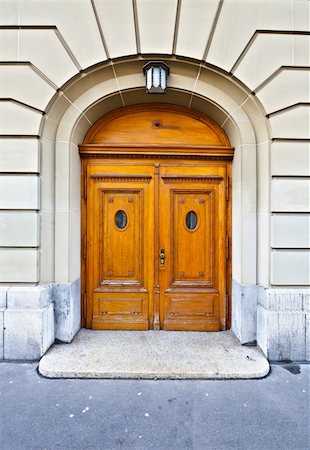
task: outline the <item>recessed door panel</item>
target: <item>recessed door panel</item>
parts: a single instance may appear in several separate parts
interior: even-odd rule
[[[159,275],[160,287],[161,327],[168,330],[219,330],[225,328],[226,296],[226,269],[225,248],[226,226],[226,167],[168,167],[162,166],[160,173],[160,211],[170,210],[170,214],[160,214],[160,248],[165,254],[165,262],[160,264]]]
[[[88,170],[87,241],[87,266],[88,288],[87,293],[89,300],[88,321],[93,329],[148,329],[150,321],[149,315],[152,311],[152,299],[154,256],[153,239],[153,213],[154,209],[153,172],[153,167],[135,167],[90,165]]]
[[[214,240],[214,226],[213,222],[212,207],[214,210],[214,192],[211,190],[207,191],[203,190],[185,190],[171,189],[171,202],[172,206],[171,211],[170,231],[171,239],[171,271],[172,275],[171,286],[180,286],[190,284],[203,285],[201,284],[212,285],[213,281],[212,266],[213,268],[213,255],[214,249],[212,245]]]
[[[143,285],[143,269],[144,251],[143,238],[144,224],[146,223],[145,212],[143,208],[144,193],[144,189],[134,190],[133,189],[113,190],[103,189],[98,192],[100,197],[98,201],[100,205],[99,230],[100,237],[99,241],[100,247],[99,251],[100,257],[100,285],[107,285]]]

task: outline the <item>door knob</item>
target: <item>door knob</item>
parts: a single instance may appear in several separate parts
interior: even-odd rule
[[[165,249],[163,248],[161,249],[160,250],[160,267],[163,268],[165,263],[165,257],[166,259],[165,253]]]

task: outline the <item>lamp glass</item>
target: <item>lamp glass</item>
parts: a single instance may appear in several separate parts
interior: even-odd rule
[[[148,90],[151,89],[152,85],[152,69],[151,67],[148,71],[147,69],[146,77],[147,75],[147,88]]]
[[[160,68],[161,76],[160,75],[161,81],[161,86],[163,90],[165,90],[167,85],[167,79],[165,70],[162,68]]]
[[[153,67],[153,84],[155,88],[159,87],[160,83],[160,71],[161,71],[159,67]]]

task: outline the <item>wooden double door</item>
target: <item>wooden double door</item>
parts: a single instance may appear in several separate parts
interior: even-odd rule
[[[85,200],[83,249],[85,281],[84,305],[87,327],[95,329],[121,329],[142,330],[153,329],[176,330],[199,330],[216,331],[226,329],[228,305],[227,263],[228,259],[228,213],[229,207],[228,182],[229,163],[193,161],[132,161],[120,160],[116,162],[93,160],[85,164]]]

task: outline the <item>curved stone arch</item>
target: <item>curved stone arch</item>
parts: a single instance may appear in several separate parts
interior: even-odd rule
[[[58,93],[50,104],[41,127],[42,145],[42,194],[43,216],[45,200],[54,212],[46,220],[55,221],[55,235],[42,236],[41,250],[42,254],[41,275],[41,282],[72,283],[79,278],[80,268],[80,162],[78,147],[91,125],[106,113],[119,107],[135,104],[157,101],[190,107],[207,115],[217,122],[225,131],[235,149],[233,169],[233,279],[240,285],[257,286],[257,246],[258,239],[257,230],[257,150],[261,145],[263,149],[263,164],[269,177],[269,150],[270,133],[263,109],[258,100],[242,85],[228,75],[214,68],[202,67],[191,61],[164,60],[170,65],[171,73],[168,92],[165,96],[145,96],[145,80],[142,73],[143,59],[128,59],[119,61],[114,65],[97,66],[75,78]],[[233,325],[242,341],[240,305],[242,294],[233,309]],[[265,238],[263,244],[264,264],[268,269],[269,261],[269,226],[267,222],[263,231]],[[44,255],[52,245],[54,249],[54,266],[46,271],[43,267],[45,259]],[[269,181],[267,182],[264,208],[268,211],[269,193]],[[250,335],[255,340],[254,319],[250,317],[253,323]],[[252,302],[251,316],[255,315],[256,307]],[[76,310],[78,312],[80,300],[75,298]],[[50,189],[54,181],[54,190]]]

